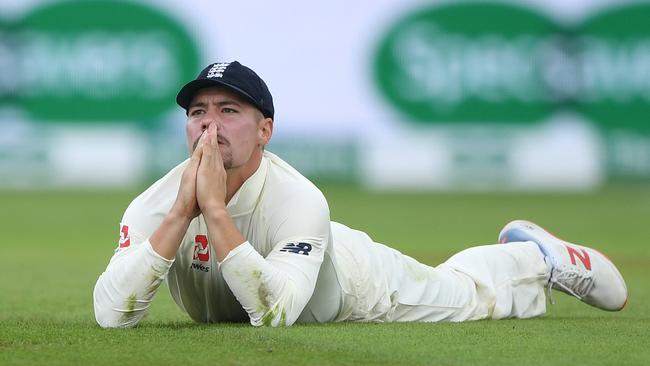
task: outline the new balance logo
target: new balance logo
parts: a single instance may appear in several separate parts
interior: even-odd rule
[[[279,251],[282,252],[286,252],[305,255],[309,255],[309,253],[312,249],[312,245],[305,243],[288,243]]]
[[[587,270],[591,270],[591,265],[590,258],[587,252],[583,249],[577,249],[567,245],[566,247],[570,257],[571,263],[576,266],[576,257],[579,259]]]

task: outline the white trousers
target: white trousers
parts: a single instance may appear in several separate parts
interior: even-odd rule
[[[436,268],[418,262],[412,258],[384,245],[367,241],[363,244],[357,236],[354,244],[345,246],[351,251],[344,276],[348,279],[342,282],[344,297],[341,315],[337,320],[360,321],[420,321],[431,322],[450,321],[455,322],[484,319],[527,318],[542,315],[546,310],[545,286],[550,276],[550,270],[536,244],[530,242],[490,245],[469,248],[458,253]],[[361,252],[366,255],[354,255]]]

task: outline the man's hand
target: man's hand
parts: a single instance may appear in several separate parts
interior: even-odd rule
[[[230,251],[246,241],[234,223],[226,208],[226,181],[227,177],[217,140],[217,128],[215,124],[211,124],[204,134],[205,138],[202,148],[202,154],[197,173],[197,186],[196,191],[198,204],[205,220],[208,230],[210,241],[215,250],[218,261],[223,261]]]
[[[199,215],[200,211],[197,199],[196,189],[197,185],[197,173],[201,160],[207,133],[203,133],[190,159],[189,163],[184,170],[176,200],[170,212],[180,218],[192,220]]]
[[[217,129],[216,124],[212,123],[204,133],[204,142],[201,147],[202,153],[198,167],[196,182],[196,198],[201,211],[204,216],[219,211],[225,211],[226,189],[226,180],[227,176],[219,148],[217,138]]]
[[[190,161],[183,173],[176,200],[170,211],[165,217],[162,223],[151,236],[149,240],[152,247],[158,254],[170,260],[174,258],[191,221],[201,213],[198,204],[196,196],[197,178],[198,168],[201,162],[203,150],[202,149],[206,139],[206,133],[204,133],[199,140],[197,147],[192,154]]]

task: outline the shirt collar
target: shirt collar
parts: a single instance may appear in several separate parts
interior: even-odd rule
[[[251,213],[256,206],[266,179],[269,162],[267,157],[263,155],[259,166],[255,173],[247,179],[233,196],[226,206],[229,213],[233,218]]]

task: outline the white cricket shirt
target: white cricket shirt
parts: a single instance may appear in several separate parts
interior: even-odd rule
[[[183,239],[174,261],[169,261],[155,253],[147,240],[160,225],[174,203],[186,161],[178,165],[139,196],[129,205],[122,219],[120,245],[95,287],[95,311],[98,324],[105,326],[130,326],[136,324],[145,314],[151,300],[162,280],[167,277],[171,293],[177,304],[197,322],[242,321],[249,319],[252,325],[289,325],[295,322],[325,322],[347,319],[353,310],[344,308],[348,292],[354,291],[355,283],[341,284],[338,280],[331,229],[355,232],[339,224],[330,223],[328,204],[321,191],[288,164],[273,154],[265,151],[258,169],[240,188],[227,205],[227,209],[246,241],[230,252],[222,263],[218,262],[210,242],[206,224],[201,214],[192,221]],[[339,275],[347,276],[344,261],[338,265]]]

